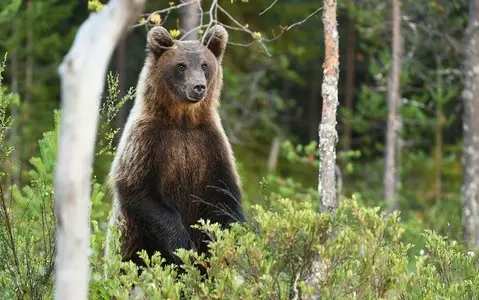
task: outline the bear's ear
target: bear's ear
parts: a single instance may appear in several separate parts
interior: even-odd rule
[[[155,26],[148,32],[147,39],[147,46],[148,50],[160,57],[163,53],[174,45],[173,39],[169,33],[164,27],[160,26]]]
[[[209,30],[205,34],[203,40],[203,44],[212,52],[219,62],[221,62],[225,51],[228,40],[228,34],[226,30],[223,26],[219,25],[215,25]]]

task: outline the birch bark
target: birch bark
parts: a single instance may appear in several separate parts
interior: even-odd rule
[[[60,66],[62,111],[58,149],[57,165],[55,173],[55,206],[57,237],[55,292],[55,299],[87,299],[89,275],[89,207],[92,164],[96,138],[100,98],[104,85],[107,66],[113,51],[121,35],[139,14],[142,9],[144,0],[111,0],[103,10],[90,16],[79,29],[73,44]]]
[[[469,0],[469,23],[466,35],[468,38],[466,48],[466,60],[464,65],[465,71],[465,88],[463,92],[464,109],[463,130],[464,139],[463,154],[463,184],[462,188],[463,210],[463,219],[465,240],[474,248],[479,249],[479,33],[478,29],[479,23],[479,0]]]

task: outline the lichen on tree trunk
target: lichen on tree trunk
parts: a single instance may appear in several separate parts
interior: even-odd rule
[[[463,158],[463,173],[464,179],[462,189],[463,211],[463,219],[465,240],[474,248],[479,249],[479,120],[479,31],[477,30],[479,25],[479,0],[470,0],[469,7],[469,25],[466,34],[468,38],[466,52],[466,60],[464,65],[465,71],[465,88],[463,92],[464,110],[463,129],[464,135]]]
[[[319,173],[319,183],[318,190],[320,194],[320,211],[333,210],[337,207],[336,186],[335,170],[336,164],[336,146],[337,142],[336,117],[338,102],[339,59],[339,35],[337,29],[336,10],[337,4],[336,0],[324,0],[323,13],[323,20],[325,40],[325,60],[323,65],[324,75],[322,86],[322,116],[319,128],[319,147],[321,162]]]

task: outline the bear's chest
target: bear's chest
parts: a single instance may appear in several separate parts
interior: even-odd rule
[[[212,134],[208,132],[200,130],[169,130],[164,132],[157,151],[157,158],[161,189],[172,196],[182,197],[186,194],[195,194],[199,197],[207,185],[212,176],[211,172],[218,161],[218,153],[217,149],[220,145],[219,139]]]

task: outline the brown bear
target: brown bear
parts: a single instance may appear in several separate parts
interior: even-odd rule
[[[207,219],[227,227],[232,223],[245,221],[240,184],[231,147],[221,123],[217,108],[223,83],[222,60],[229,35],[221,25],[215,25],[204,34],[203,41],[184,41],[174,40],[165,28],[158,26],[152,28],[147,35],[147,56],[138,81],[135,101],[122,134],[110,174],[110,180],[114,198],[113,213],[110,220],[110,226],[117,222],[121,232],[120,249],[123,260],[130,260],[141,266],[142,264],[136,252],[144,248],[150,256],[157,250],[170,263],[181,264],[174,251],[179,248],[192,249],[201,253],[207,251],[206,237],[198,230],[190,227],[201,219]]]

